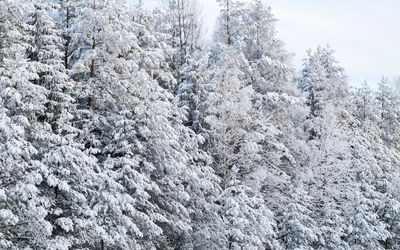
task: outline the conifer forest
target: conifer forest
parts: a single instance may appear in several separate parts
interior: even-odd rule
[[[266,1],[217,0],[221,8],[211,40],[206,47],[199,0],[164,0],[162,5],[154,9],[145,8],[144,1],[106,0],[0,0],[0,249],[40,249],[59,250],[82,249],[184,250],[347,249],[400,249],[400,81],[383,77],[377,88],[370,88],[367,82],[351,88],[344,69],[335,58],[334,50],[328,45],[310,49],[300,69],[293,66],[291,53],[277,36],[276,19]]]

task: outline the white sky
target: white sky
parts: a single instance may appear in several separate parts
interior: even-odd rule
[[[350,84],[357,86],[364,80],[368,81],[371,86],[375,86],[382,76],[394,77],[400,75],[400,0],[265,0],[265,4],[271,5],[274,16],[278,18],[277,29],[279,38],[285,42],[287,51],[295,53],[293,64],[299,69],[308,49],[329,43],[336,52],[335,57],[346,70]],[[209,32],[211,33],[219,10],[215,0],[199,0],[203,5],[203,11],[204,21]],[[156,6],[162,0],[143,0],[149,8]]]

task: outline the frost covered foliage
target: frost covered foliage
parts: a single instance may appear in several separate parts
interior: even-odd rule
[[[169,0],[153,11],[145,10],[143,1],[105,0],[2,0],[0,4],[0,249],[311,249],[396,249],[400,248],[399,143],[399,93],[385,77],[375,92],[366,83],[353,92],[348,86],[344,70],[335,59],[333,50],[327,46],[310,50],[300,73],[295,75],[283,43],[277,36],[276,21],[270,8],[262,1],[219,0],[221,11],[209,51],[203,49],[200,0]]]

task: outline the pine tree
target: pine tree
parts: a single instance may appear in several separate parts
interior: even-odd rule
[[[177,105],[183,109],[184,109],[186,118],[184,124],[193,129],[196,133],[200,133],[202,130],[202,126],[204,123],[203,119],[202,114],[204,110],[206,95],[206,91],[205,87],[207,82],[210,78],[209,72],[209,68],[210,54],[203,57],[201,55],[197,54],[184,65],[183,69],[185,77],[182,79],[182,83],[178,87],[175,102],[177,102]]]
[[[223,204],[222,211],[222,216],[224,216],[226,225],[226,237],[224,240],[226,244],[221,247],[228,249],[258,249],[263,248],[272,249],[279,248],[279,244],[276,240],[276,223],[270,210],[265,206],[265,202],[260,194],[256,194],[251,188],[239,184],[237,185],[231,186],[222,192],[219,198],[220,202]]]
[[[385,224],[378,220],[378,215],[376,209],[376,201],[377,197],[375,196],[374,191],[368,184],[362,183],[361,187],[361,192],[358,193],[355,201],[353,213],[351,214],[350,221],[350,225],[348,229],[347,236],[347,241],[349,245],[352,249],[363,249],[367,248],[380,249],[384,249],[380,242],[385,242],[390,235],[386,229]]]
[[[223,188],[226,189],[229,185],[230,180],[235,180],[235,170],[242,172],[247,165],[239,165],[237,161],[246,160],[242,158],[245,153],[243,150],[244,143],[249,143],[243,138],[246,136],[247,128],[250,124],[252,107],[252,96],[254,92],[250,86],[246,86],[241,68],[246,66],[246,60],[242,55],[236,59],[233,58],[233,53],[241,53],[237,51],[228,49],[219,56],[217,64],[214,70],[214,76],[210,83],[210,92],[207,99],[206,122],[210,128],[211,143],[210,154],[214,157],[216,166],[216,173],[220,175],[223,179]],[[257,150],[257,144],[254,149]]]
[[[1,220],[0,233],[1,237],[0,244],[1,248],[22,248],[30,246],[41,246],[52,233],[52,226],[44,219],[47,215],[46,198],[42,197],[38,189],[38,185],[42,182],[41,170],[46,168],[33,158],[37,151],[35,147],[25,139],[26,135],[26,128],[18,120],[14,121],[6,115],[7,111],[0,103],[1,110],[0,133],[0,165],[2,170],[0,176],[0,202],[1,206],[0,213]],[[22,116],[20,120],[27,122]]]
[[[35,64],[39,78],[33,82],[46,89],[46,95],[47,99],[45,104],[46,110],[38,118],[42,125],[44,130],[49,130],[45,126],[51,126],[51,132],[47,131],[48,137],[38,138],[35,143],[37,143],[39,148],[52,147],[49,145],[56,144],[51,138],[51,133],[59,134],[66,133],[64,126],[70,126],[69,122],[72,120],[73,113],[75,109],[74,100],[71,94],[75,84],[68,75],[64,67],[62,48],[59,46],[64,42],[61,38],[61,31],[57,29],[56,23],[48,12],[53,10],[57,6],[46,0],[42,0],[35,3],[30,22],[34,29],[32,33],[34,39],[32,43],[32,50],[29,56]]]
[[[304,63],[301,77],[299,80],[299,87],[308,94],[307,106],[310,106],[312,117],[322,117],[324,109],[331,108],[341,112],[348,112],[352,107],[349,96],[350,92],[344,75],[344,69],[338,65],[337,61],[333,56],[333,51],[329,46],[325,48],[319,47],[315,52],[309,51],[308,56]],[[343,122],[350,114],[341,113],[335,115],[337,115]],[[320,136],[318,131],[315,131],[316,136]]]
[[[354,149],[353,138],[359,138],[353,113],[352,99],[343,71],[332,55],[333,51],[329,48],[318,48],[316,52],[309,52],[309,56],[305,61],[301,78],[299,82],[302,89],[308,95],[306,104],[310,108],[310,112],[303,124],[309,153],[307,158],[301,163],[312,172],[311,177],[305,176],[305,183],[309,185],[310,194],[313,198],[311,208],[318,223],[330,223],[332,213],[335,217],[335,222],[345,221],[346,215],[351,212],[353,196],[357,188],[359,170],[368,165],[357,161],[358,148]],[[346,247],[344,243],[339,240],[343,235],[343,230],[336,224],[337,232],[330,232],[330,226],[324,228],[322,240],[322,244],[338,244]]]
[[[65,69],[70,69],[72,65],[71,58],[74,51],[71,42],[73,34],[71,29],[73,24],[73,20],[76,16],[77,6],[80,0],[59,0],[55,1],[58,5],[57,8],[59,16],[57,21],[57,25],[61,32],[63,42],[61,50],[63,55],[63,61]]]
[[[168,0],[164,2],[163,22],[164,21],[162,29],[160,31],[169,35],[168,44],[173,48],[174,52],[170,59],[171,68],[175,74],[174,74],[178,81],[180,83],[183,76],[182,67],[192,55],[201,50],[202,45],[203,33],[202,35],[203,30],[201,20],[201,9],[198,0]]]
[[[42,197],[38,188],[43,179],[41,172],[47,169],[41,164],[39,148],[33,144],[31,138],[32,134],[42,132],[38,127],[38,117],[45,112],[46,94],[46,89],[33,83],[39,78],[34,63],[27,59],[28,52],[33,49],[29,43],[32,39],[31,34],[32,26],[27,23],[28,14],[32,7],[29,2],[21,1],[1,1],[0,6],[0,12],[5,12],[9,14],[1,13],[0,16],[9,18],[2,19],[1,27],[2,47],[0,53],[0,86],[2,126],[0,134],[1,141],[1,159],[0,164],[2,171],[1,177],[2,201],[4,209],[0,210],[4,225],[0,229],[2,236],[2,248],[22,248],[42,245],[51,234],[53,227],[44,219],[47,215],[47,197]]]
[[[380,121],[379,119],[378,125],[381,130],[381,136],[389,145],[396,146],[398,145],[397,139],[399,134],[398,127],[399,127],[398,114],[399,105],[397,96],[395,92],[389,87],[389,83],[387,78],[382,78],[379,84],[378,92],[376,98],[378,102],[380,117]]]
[[[215,42],[220,43],[230,46],[234,44],[240,38],[239,34],[240,34],[241,23],[242,21],[241,15],[243,4],[241,1],[235,0],[217,0],[218,3],[221,8],[219,16],[217,20],[218,24],[215,33]]]
[[[400,243],[400,237],[399,239],[400,231],[399,233],[400,228],[399,224],[400,216],[400,203],[393,197],[390,194],[383,197],[381,204],[380,204],[377,212],[381,221],[385,223],[386,229],[390,234],[390,235],[386,240],[382,246],[386,249],[395,249],[399,247]]]
[[[346,235],[346,222],[342,213],[338,208],[333,206],[338,206],[334,203],[329,204],[324,207],[325,212],[323,222],[322,227],[321,225],[320,233],[319,248],[324,249],[330,249],[334,248],[343,249],[350,249],[349,245],[348,245],[344,239]]]
[[[130,32],[136,35],[136,39],[139,47],[133,47],[137,51],[133,51],[129,56],[136,61],[138,66],[146,71],[152,78],[158,82],[161,87],[168,90],[173,93],[178,85],[174,69],[170,66],[170,55],[174,55],[175,51],[167,41],[169,40],[169,34],[162,27],[164,26],[163,19],[163,14],[159,9],[155,9],[152,13],[147,22],[142,24],[134,22],[131,27]]]
[[[377,102],[374,94],[369,87],[367,82],[363,82],[362,87],[358,88],[354,96],[355,109],[354,114],[355,118],[359,121],[360,125],[364,132],[367,132],[371,133],[377,129],[377,124],[380,119],[378,113],[376,112],[377,108]]]
[[[291,84],[292,70],[289,60],[290,56],[283,47],[283,42],[278,39],[276,32],[276,20],[272,13],[271,8],[264,5],[263,1],[259,0],[253,0],[244,8],[243,21],[240,31],[240,35],[243,40],[243,51],[252,66],[252,74],[253,84],[258,92],[265,93],[272,91],[280,93],[285,92],[292,93],[294,89]]]
[[[279,220],[278,229],[279,227],[278,237],[282,243],[285,248],[290,249],[312,249],[314,245],[318,242],[319,232],[317,229],[315,222],[312,218],[311,211],[307,207],[310,197],[306,195],[301,185],[293,190],[292,199],[289,204],[287,208],[283,213]]]

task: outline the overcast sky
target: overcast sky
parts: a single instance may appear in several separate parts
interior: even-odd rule
[[[277,24],[278,36],[285,42],[287,50],[294,53],[293,64],[299,69],[308,49],[329,43],[336,52],[335,56],[346,70],[350,83],[356,86],[366,79],[371,86],[376,86],[376,82],[383,76],[394,77],[400,75],[400,0],[394,0],[265,0],[265,3],[271,6],[274,14],[279,20]],[[210,33],[212,32],[215,19],[218,14],[218,6],[215,0],[199,0],[203,5],[203,14],[205,23]],[[158,4],[162,0],[145,0],[146,5],[150,8]]]

